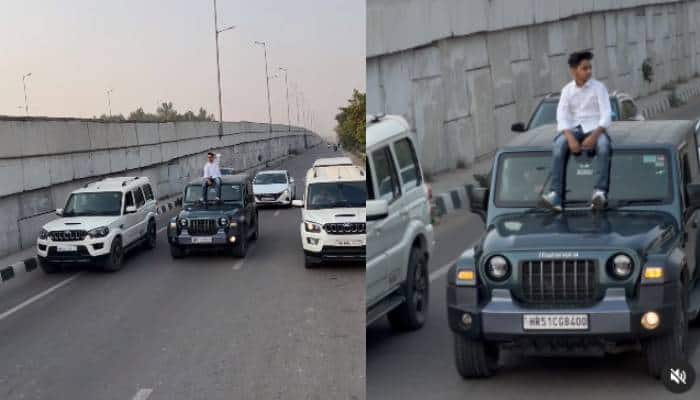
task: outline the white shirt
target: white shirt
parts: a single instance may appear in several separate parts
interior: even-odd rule
[[[203,172],[203,178],[221,178],[221,173],[219,167],[219,155],[217,154],[214,161],[212,162],[207,161],[204,167]]]
[[[571,130],[580,124],[585,134],[599,127],[608,128],[611,124],[611,115],[612,113],[609,94],[607,89],[603,83],[594,79],[589,79],[582,87],[578,87],[575,81],[571,81],[562,89],[557,109],[557,130],[560,132],[566,129]]]

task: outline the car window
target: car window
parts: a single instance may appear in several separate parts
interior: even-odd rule
[[[406,138],[398,141],[394,144],[394,148],[402,181],[405,189],[409,189],[419,186],[421,183],[421,175],[417,158],[414,148],[410,140]]]
[[[126,210],[126,208],[134,205],[134,202],[132,192],[131,193],[130,191],[126,193],[124,197],[124,213]]]
[[[368,160],[366,160],[366,177],[367,181],[366,183],[368,194],[368,199],[373,200],[375,199],[374,190],[373,184],[372,173]]]
[[[637,114],[637,109],[634,103],[630,100],[626,100],[622,101],[622,119],[625,120],[629,120],[636,116]]]
[[[401,193],[399,186],[395,167],[389,152],[389,148],[388,146],[381,149],[374,151],[371,156],[374,164],[376,181],[378,187],[377,198],[392,202],[399,197]]]
[[[142,207],[145,203],[145,199],[143,194],[140,188],[138,187],[133,190],[133,191],[136,204],[137,208],[138,208]]]
[[[146,184],[142,187],[145,197],[146,200],[152,200],[154,199],[154,195],[151,187],[150,184]]]

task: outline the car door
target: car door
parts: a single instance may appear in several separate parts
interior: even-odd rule
[[[142,187],[137,187],[132,190],[134,196],[134,200],[137,210],[135,214],[134,223],[134,240],[137,240],[145,236],[147,227],[146,218],[147,213],[146,208],[146,204],[145,197],[141,188]]]
[[[371,152],[368,157],[367,169],[372,175],[370,179],[372,187],[368,195],[370,199],[379,199],[386,200],[388,204],[388,215],[384,219],[373,221],[368,221],[368,233],[366,253],[367,259],[366,267],[367,293],[367,307],[372,306],[396,286],[390,283],[388,275],[391,261],[389,251],[393,249],[400,240],[404,227],[401,222],[401,190],[395,163],[388,144]]]
[[[688,264],[691,273],[694,273],[698,253],[697,249],[698,243],[698,226],[700,223],[700,216],[698,210],[688,213],[688,197],[686,187],[688,183],[692,182],[691,169],[687,145],[683,145],[678,151],[681,190],[682,194],[682,201],[684,221],[684,250]],[[693,150],[695,146],[692,146]]]
[[[132,191],[127,191],[124,195],[124,199],[122,213],[122,221],[120,226],[121,231],[122,229],[123,245],[128,245],[134,241],[136,237],[136,231],[135,224],[136,218],[136,213],[127,213],[126,209],[131,206],[135,206],[134,197]]]
[[[144,184],[142,187],[143,193],[146,201],[145,210],[146,216],[152,213],[155,214],[157,211],[157,204],[154,193],[150,184]]]
[[[255,231],[255,226],[257,222],[257,212],[256,214],[254,195],[252,187],[252,183],[249,179],[243,187],[244,210],[247,223],[248,221],[247,228],[248,228],[247,232],[249,233]]]
[[[412,235],[414,231],[406,228],[413,223],[426,224],[429,220],[429,206],[425,189],[422,184],[422,177],[414,145],[411,139],[407,136],[393,142],[391,148],[395,164],[398,168],[398,174],[402,195],[400,208],[397,216],[400,226],[404,227],[388,252],[389,265],[387,272],[387,281],[391,285],[399,284],[405,277],[413,238]]]

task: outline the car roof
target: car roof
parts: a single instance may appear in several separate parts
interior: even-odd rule
[[[411,128],[407,121],[402,117],[398,115],[379,115],[375,116],[367,116],[366,143],[366,147],[371,148],[377,144],[385,141],[393,137],[409,132]]]
[[[614,121],[608,131],[614,148],[618,146],[639,147],[649,147],[649,145],[659,145],[663,144],[676,146],[682,143],[689,131],[693,129],[694,122],[689,120],[649,120],[645,121]],[[518,134],[502,148],[504,149],[518,147],[534,147],[551,149],[553,139],[557,134],[555,124],[547,124]]]
[[[352,160],[347,157],[335,157],[331,158],[321,158],[316,160],[313,165],[315,167],[336,166],[345,165],[353,165]]]
[[[288,172],[285,170],[265,170],[261,171],[259,171],[255,174],[257,175],[270,174],[285,174]]]
[[[221,179],[222,183],[229,184],[235,184],[246,183],[249,177],[248,173],[239,173],[234,175],[222,175]],[[202,178],[198,178],[191,180],[188,184],[190,185],[195,184],[202,185]]]
[[[79,189],[73,192],[84,192],[107,191],[117,191],[121,192],[134,189],[132,188],[151,182],[147,177],[134,177],[120,176],[118,177],[108,177],[95,182],[91,182]]]
[[[313,167],[307,171],[306,183],[327,182],[350,181],[356,181],[365,180],[365,173],[363,169],[355,165],[336,165],[332,166],[327,166]]]

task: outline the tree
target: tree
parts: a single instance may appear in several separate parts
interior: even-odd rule
[[[335,129],[337,135],[340,143],[344,148],[355,153],[364,153],[366,140],[366,94],[362,93],[355,89],[351,97],[348,101],[348,106],[340,108],[340,112],[335,118],[338,124]]]
[[[141,106],[130,113],[127,119],[121,114],[110,117],[103,114],[99,118],[99,120],[106,121],[119,121],[142,122],[163,122],[186,121],[214,121],[214,115],[207,112],[204,108],[200,107],[196,115],[193,111],[189,110],[182,114],[178,113],[172,102],[163,102],[157,109],[155,114],[145,112]]]

